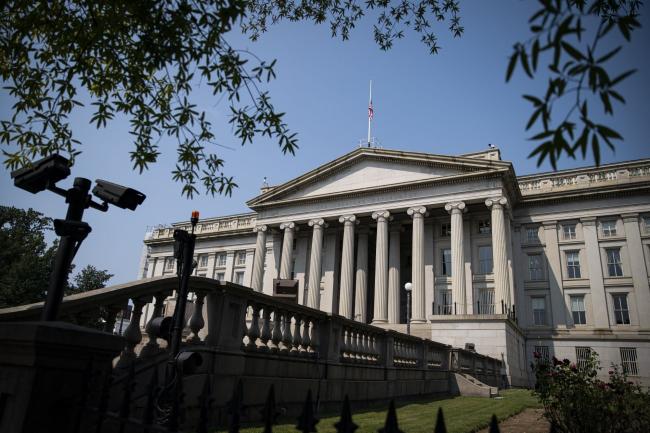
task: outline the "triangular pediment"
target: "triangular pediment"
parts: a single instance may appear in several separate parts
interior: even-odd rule
[[[272,188],[247,203],[252,208],[279,203],[307,200],[363,192],[377,191],[392,187],[422,184],[439,180],[460,178],[495,171],[507,171],[511,169],[510,163],[497,160],[489,160],[465,157],[453,157],[411,152],[403,152],[371,148],[361,148],[292,180]]]

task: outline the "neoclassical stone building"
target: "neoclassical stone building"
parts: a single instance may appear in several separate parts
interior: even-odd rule
[[[247,202],[252,213],[205,219],[197,225],[196,274],[237,283],[273,295],[275,278],[298,280],[298,303],[356,320],[405,331],[406,316],[405,282],[412,282],[411,333],[459,347],[472,342],[478,352],[504,359],[511,383],[522,386],[531,383],[530,363],[534,352],[580,362],[591,349],[597,351],[605,371],[612,362],[621,365],[633,378],[650,385],[650,159],[518,177],[511,162],[501,160],[499,149],[455,156],[366,148],[360,148],[280,185],[262,188],[261,194]],[[147,234],[140,273],[143,278],[175,273],[175,263],[172,257],[173,229],[185,226],[186,222],[158,228]]]

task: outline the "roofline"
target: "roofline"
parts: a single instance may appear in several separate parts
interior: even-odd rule
[[[547,177],[552,176],[578,173],[587,171],[600,170],[609,168],[622,167],[642,163],[650,163],[650,158],[643,158],[639,159],[631,160],[600,165],[594,165],[562,170],[552,170],[539,173],[517,176],[517,180],[527,180],[534,179],[538,177]]]

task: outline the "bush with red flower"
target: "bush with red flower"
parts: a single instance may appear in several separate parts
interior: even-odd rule
[[[639,386],[628,380],[626,374],[614,366],[610,369],[608,382],[598,379],[599,361],[596,353],[592,351],[587,360],[579,366],[566,359],[560,361],[554,357],[551,361],[544,359],[538,354],[534,354],[535,360],[532,366],[536,377],[535,392],[543,403],[546,418],[555,426],[555,431],[559,433],[645,433],[650,432],[650,393],[643,391]]]

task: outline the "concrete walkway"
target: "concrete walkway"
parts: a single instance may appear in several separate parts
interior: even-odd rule
[[[549,433],[550,425],[543,415],[543,409],[525,409],[524,411],[500,423],[499,425],[501,433]],[[488,433],[489,429],[487,428],[479,431],[478,433]]]

